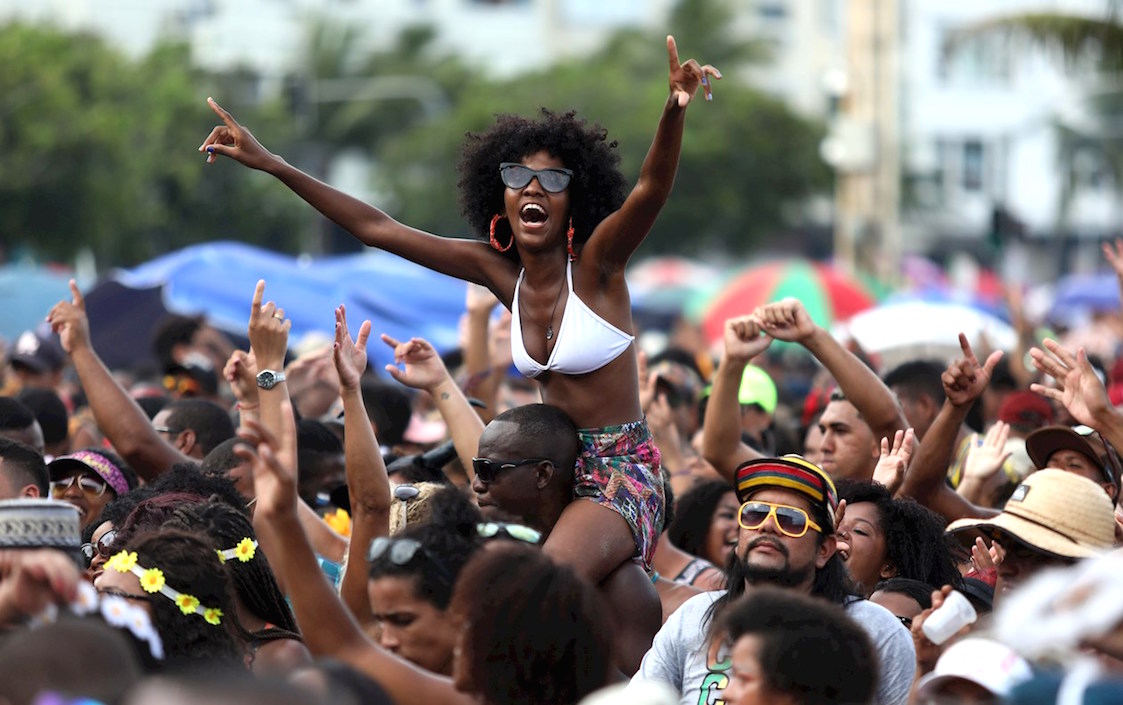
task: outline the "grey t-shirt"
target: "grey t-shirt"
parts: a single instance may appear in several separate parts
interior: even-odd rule
[[[681,694],[680,705],[716,705],[728,681],[727,672],[731,664],[726,654],[720,653],[718,663],[708,664],[706,610],[725,592],[711,591],[691,598],[675,611],[656,635],[652,647],[644,657],[632,681],[656,680],[668,684]],[[906,705],[915,673],[916,659],[912,637],[900,622],[885,608],[863,599],[855,599],[844,606],[847,614],[866,630],[878,654],[880,670],[876,701],[877,705]]]

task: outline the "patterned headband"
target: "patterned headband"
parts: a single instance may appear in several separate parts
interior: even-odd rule
[[[54,462],[67,459],[77,461],[87,466],[96,472],[114,490],[118,497],[125,495],[129,492],[129,485],[121,470],[104,456],[98,453],[89,451],[80,451],[60,458],[56,458]]]

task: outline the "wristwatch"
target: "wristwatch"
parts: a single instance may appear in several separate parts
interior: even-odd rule
[[[268,390],[274,388],[277,384],[286,381],[286,374],[282,371],[278,371],[266,369],[259,372],[256,377],[257,384],[261,389]]]

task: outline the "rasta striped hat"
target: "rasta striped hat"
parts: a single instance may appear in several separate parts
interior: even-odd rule
[[[835,529],[835,515],[838,505],[838,495],[833,481],[822,469],[798,455],[791,454],[776,458],[761,458],[749,461],[739,466],[735,472],[736,490],[739,501],[744,502],[759,489],[776,488],[794,491],[806,496],[816,508],[821,508],[828,519],[831,531]]]

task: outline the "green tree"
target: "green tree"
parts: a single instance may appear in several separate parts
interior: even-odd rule
[[[617,35],[597,54],[503,81],[479,81],[459,98],[447,118],[423,124],[396,138],[380,153],[384,174],[393,175],[382,185],[395,195],[397,217],[413,225],[444,234],[468,236],[455,200],[457,151],[465,133],[486,129],[497,113],[535,114],[541,105],[556,110],[574,109],[591,122],[607,127],[610,139],[619,141],[623,172],[634,179],[651,142],[657,120],[667,96],[666,55],[662,37],[627,30]],[[739,253],[785,226],[787,210],[810,195],[830,187],[830,175],[817,154],[824,127],[801,118],[780,103],[732,77],[716,84],[712,103],[699,102],[690,108],[676,188],[644,247],[644,251],[689,253],[716,248]],[[750,60],[755,50],[740,48],[720,32],[725,16],[717,12],[707,39],[700,29],[692,33],[694,45],[678,42],[684,59],[694,55],[721,68],[727,77],[737,72],[710,59],[710,50],[735,64]],[[685,6],[708,4],[691,0]]]
[[[16,24],[0,27],[0,149],[0,239],[9,246],[23,246],[46,257],[68,260],[82,247],[91,247],[103,265],[128,265],[188,243],[227,237],[282,246],[291,243],[297,206],[254,179],[202,179],[204,163],[195,151],[212,119],[198,87],[208,79],[191,67],[186,46],[163,43],[139,61],[131,61],[92,36]]]

